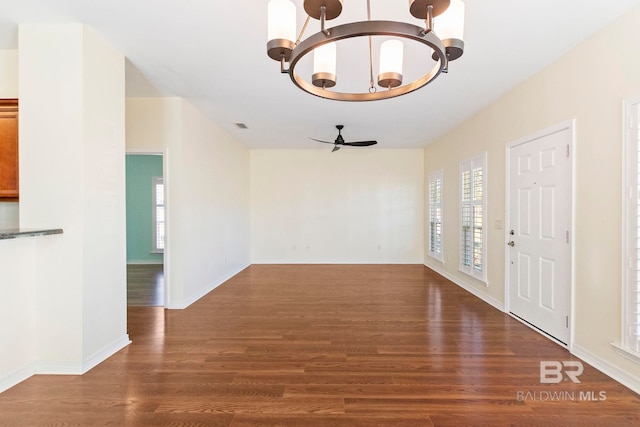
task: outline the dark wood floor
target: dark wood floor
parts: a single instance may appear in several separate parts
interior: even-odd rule
[[[567,351],[422,266],[340,266],[252,266],[184,311],[170,311],[149,307],[129,307],[129,328],[132,344],[83,376],[35,376],[0,395],[0,426],[123,426],[312,427],[581,426],[640,426],[640,397],[587,365],[579,383],[540,384],[539,364],[545,360],[576,360]],[[601,398],[605,392],[606,401],[585,400],[586,396]]]
[[[162,264],[146,264],[142,265],[136,264],[129,264],[127,267],[127,300],[128,306],[164,306],[164,268]]]

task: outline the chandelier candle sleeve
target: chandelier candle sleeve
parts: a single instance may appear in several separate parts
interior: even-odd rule
[[[436,33],[443,42],[447,53],[448,59],[452,61],[462,56],[464,48],[464,25],[465,5],[462,0],[452,0],[448,9],[434,20],[434,29]]]
[[[398,40],[392,39],[382,43],[380,50],[380,62],[378,80],[378,84],[382,87],[387,88],[391,88],[399,86],[402,84],[402,78],[403,56],[404,44]]]
[[[316,87],[327,88],[335,86],[337,78],[337,58],[337,46],[335,42],[331,42],[314,49],[314,72],[312,78],[312,82]]]
[[[271,0],[268,5],[268,45],[267,43],[268,54],[271,58],[279,61],[282,59],[288,61],[295,44],[296,36],[296,9],[294,4],[289,0]]]
[[[455,39],[464,40],[464,21],[465,5],[462,0],[451,0],[451,3],[448,9],[442,14],[435,19],[435,30],[438,36],[442,39]]]

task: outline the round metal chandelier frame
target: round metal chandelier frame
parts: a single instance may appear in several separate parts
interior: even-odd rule
[[[291,53],[288,72],[293,83],[304,91],[322,98],[344,101],[369,101],[387,99],[403,95],[417,90],[432,81],[447,69],[448,61],[445,47],[440,39],[431,31],[425,32],[424,28],[408,23],[392,21],[360,21],[341,25],[313,34],[294,47]],[[433,49],[433,57],[438,61],[426,74],[410,83],[382,91],[368,92],[349,92],[331,91],[314,85],[305,79],[295,71],[296,66],[300,60],[315,49],[325,44],[351,38],[369,36],[389,36],[403,38],[419,42]]]

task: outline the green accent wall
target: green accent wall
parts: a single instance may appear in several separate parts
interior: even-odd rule
[[[163,262],[163,254],[152,253],[153,231],[152,199],[153,177],[163,176],[163,158],[159,155],[134,155],[126,155],[126,211],[127,233],[127,263],[142,263],[157,264]]]

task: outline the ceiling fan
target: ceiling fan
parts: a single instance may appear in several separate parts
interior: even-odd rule
[[[338,130],[338,135],[334,142],[324,141],[313,138],[309,138],[315,141],[323,143],[332,144],[334,145],[332,152],[339,150],[343,146],[353,146],[360,147],[369,146],[377,144],[377,141],[365,141],[349,142],[345,142],[345,141],[341,134],[341,131],[344,127],[344,125],[335,125]]]

